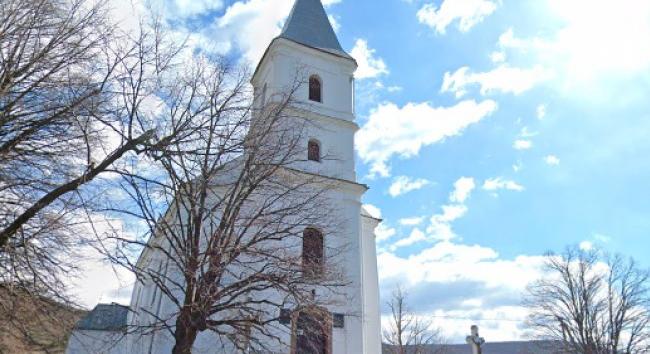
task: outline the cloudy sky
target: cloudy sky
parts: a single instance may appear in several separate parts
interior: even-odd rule
[[[371,187],[365,198],[368,208],[385,219],[378,231],[378,254],[382,295],[386,297],[398,282],[408,291],[412,307],[423,315],[432,316],[454,342],[459,340],[473,323],[478,323],[489,341],[522,339],[524,311],[520,308],[521,290],[539,274],[540,254],[572,244],[603,248],[633,256],[649,267],[650,230],[650,2],[632,0],[328,0],[324,2],[343,46],[358,61],[357,84],[357,170],[360,181]],[[294,0],[149,0],[178,34],[189,37],[191,45],[250,63],[257,61],[272,38],[278,34]],[[93,288],[80,295],[88,303],[128,299],[128,276],[117,284],[105,270],[96,269],[81,281]],[[133,0],[116,0],[116,16],[127,18],[143,6]]]

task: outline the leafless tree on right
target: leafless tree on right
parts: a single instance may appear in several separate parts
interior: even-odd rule
[[[561,254],[548,254],[546,258],[545,276],[528,287],[525,304],[530,311],[529,325],[541,339],[561,343],[565,353],[588,354],[638,354],[650,352],[650,271],[641,268],[633,259],[627,259],[619,255],[608,255],[596,250],[583,250],[577,247],[569,247]]]

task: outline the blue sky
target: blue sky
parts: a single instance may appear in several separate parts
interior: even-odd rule
[[[378,250],[382,295],[386,297],[398,282],[410,293],[413,308],[424,316],[433,316],[455,342],[477,321],[488,340],[520,339],[525,333],[521,326],[525,312],[520,307],[520,294],[527,282],[540,275],[541,254],[576,243],[631,255],[650,267],[647,255],[650,245],[650,5],[647,1],[560,0],[324,0],[343,47],[357,59],[357,119],[361,129],[357,136],[357,171],[360,181],[371,186],[363,202],[385,220],[378,230]],[[189,38],[191,45],[255,64],[271,39],[278,34],[293,0],[157,0],[148,2],[160,10],[175,33]],[[144,6],[135,0],[115,0],[117,16],[124,16],[126,26],[132,9]]]

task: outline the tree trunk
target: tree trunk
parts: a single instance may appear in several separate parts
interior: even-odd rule
[[[192,354],[192,348],[198,334],[198,329],[192,325],[190,310],[183,309],[176,320],[176,326],[174,334],[175,340],[175,344],[172,351],[172,354]]]

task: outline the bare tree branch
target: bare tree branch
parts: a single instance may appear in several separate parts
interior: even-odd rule
[[[95,212],[102,209],[108,186],[105,181],[115,178],[115,171],[145,152],[159,149],[167,143],[183,137],[159,135],[159,128],[167,124],[158,120],[156,104],[164,76],[171,72],[180,47],[170,42],[157,21],[144,22],[137,33],[125,33],[109,20],[107,2],[86,0],[6,0],[0,7],[0,284],[11,291],[11,296],[31,297],[35,306],[47,299],[71,306],[75,305],[68,292],[69,281],[76,273],[80,252],[99,238],[94,222],[102,217]],[[12,322],[10,302],[1,308],[0,321]]]
[[[433,322],[415,314],[410,310],[407,303],[408,296],[399,285],[394,291],[390,300],[387,304],[390,311],[390,322],[383,332],[383,341],[389,346],[388,349],[391,354],[441,354],[445,352],[441,331],[433,326]]]
[[[632,354],[648,352],[650,343],[650,275],[648,271],[639,269],[634,260],[627,260],[620,256],[605,256],[597,251],[585,251],[571,246],[561,255],[548,254],[546,268],[548,276],[536,282],[529,287],[525,303],[530,310],[529,325],[542,338],[562,343],[568,353],[610,354]]]

